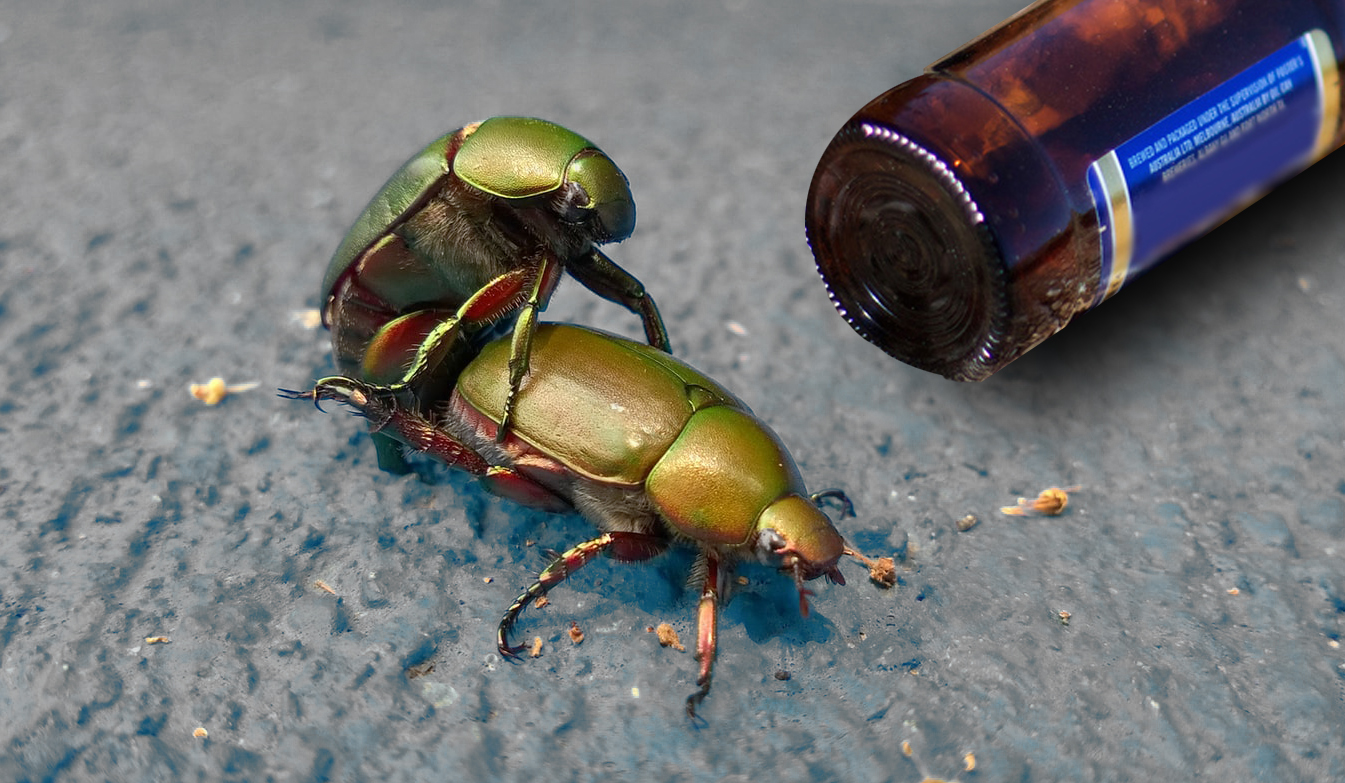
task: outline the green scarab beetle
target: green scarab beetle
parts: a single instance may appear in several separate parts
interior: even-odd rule
[[[564,271],[599,295],[640,315],[649,344],[668,352],[670,343],[656,306],[640,282],[599,251],[596,245],[628,238],[635,224],[635,207],[626,177],[608,157],[585,138],[546,120],[500,116],[451,132],[434,141],[404,164],[372,199],[335,252],[324,278],[321,293],[323,323],[331,329],[334,360],[341,374],[388,388],[405,399],[440,399],[453,375],[434,372],[456,341],[480,339],[502,318],[518,313],[509,362],[511,392],[516,392],[527,370],[538,311],[545,308]],[[376,438],[381,468],[405,473],[400,447],[382,436]],[[513,403],[506,402],[505,431]]]
[[[698,689],[686,701],[689,716],[709,692],[716,651],[718,605],[730,585],[734,564],[747,558],[774,565],[796,581],[802,613],[808,613],[806,581],[821,577],[845,584],[837,563],[844,553],[856,556],[817,503],[825,496],[848,502],[838,490],[809,495],[794,461],[777,436],[738,399],[716,382],[667,354],[640,343],[574,325],[544,323],[535,330],[530,371],[514,399],[514,420],[503,440],[497,440],[511,395],[510,345],[506,337],[486,344],[474,358],[460,351],[454,386],[445,403],[425,410],[412,409],[384,390],[354,379],[324,378],[312,392],[288,393],[291,397],[335,400],[350,405],[367,418],[374,431],[476,476],[488,490],[532,507],[555,511],[578,510],[603,532],[559,555],[503,615],[496,638],[499,654],[513,658],[520,648],[509,645],[508,633],[523,609],[601,552],[623,561],[644,561],[679,543],[697,549],[701,585],[696,652],[699,663]]]

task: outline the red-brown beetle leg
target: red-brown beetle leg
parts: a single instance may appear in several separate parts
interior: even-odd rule
[[[573,505],[543,485],[514,469],[501,466],[491,466],[479,479],[480,484],[491,493],[528,507],[555,513],[559,513],[573,511]]]
[[[553,587],[560,583],[599,554],[605,551],[617,559],[626,562],[645,560],[662,552],[668,546],[665,538],[648,534],[631,532],[609,532],[591,540],[579,544],[556,557],[541,573],[536,581],[507,609],[500,622],[497,635],[497,648],[500,655],[506,658],[515,658],[523,646],[509,646],[508,633],[523,610],[536,599],[544,595]]]
[[[698,608],[696,659],[701,663],[697,680],[698,690],[686,699],[686,713],[693,721],[697,719],[696,708],[709,693],[717,646],[717,615],[720,585],[720,563],[718,557],[712,553],[707,553],[705,574],[702,594]]]
[[[540,270],[540,264],[531,264],[508,271],[493,279],[467,299],[451,317],[445,319],[428,333],[398,385],[403,386],[414,385],[441,363],[462,329],[488,325],[521,306],[523,302],[524,292],[530,290]]]
[[[427,419],[399,403],[386,388],[373,386],[341,376],[332,376],[317,381],[313,394],[316,399],[332,400],[349,405],[369,420],[371,433],[392,438],[442,461],[448,466],[465,471],[475,476],[485,477],[492,465],[475,450],[437,427]]]
[[[425,309],[404,314],[385,322],[367,342],[361,364],[359,377],[372,384],[387,385],[399,382],[404,376],[407,368],[415,359],[428,337],[443,323],[455,317],[452,311],[437,309]]]

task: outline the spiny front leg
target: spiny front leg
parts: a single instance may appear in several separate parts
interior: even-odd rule
[[[369,420],[371,432],[375,435],[394,439],[443,462],[450,467],[463,470],[477,477],[485,477],[494,467],[471,447],[446,432],[404,403],[388,388],[369,384],[343,376],[331,376],[319,380],[311,392],[287,394],[292,398],[312,398],[316,402],[330,400],[347,405]]]
[[[721,587],[720,574],[721,566],[719,558],[715,554],[706,552],[705,573],[701,598],[698,608],[696,659],[701,663],[697,680],[698,690],[686,699],[686,712],[693,721],[697,721],[696,708],[709,693],[717,646],[717,612]]]
[[[473,448],[422,415],[413,407],[401,403],[388,387],[371,385],[341,375],[320,379],[312,392],[281,391],[281,395],[293,399],[333,400],[351,407],[370,421],[371,435],[379,449],[380,466],[383,466],[383,447],[397,448],[398,457],[403,444],[440,461],[449,467],[465,471],[476,477],[487,491],[530,507],[553,512],[573,511],[571,503],[551,489],[510,467],[492,464]]]
[[[508,642],[508,633],[523,610],[536,599],[544,595],[553,587],[560,583],[599,554],[607,551],[618,560],[632,562],[647,559],[660,553],[667,547],[667,539],[649,534],[629,532],[610,532],[578,545],[557,556],[542,572],[534,583],[507,609],[500,622],[497,634],[497,648],[500,655],[506,658],[516,658],[524,646],[511,646]]]

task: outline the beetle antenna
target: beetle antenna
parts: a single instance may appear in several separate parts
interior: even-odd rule
[[[867,567],[872,567],[874,560],[855,550],[846,545],[843,549],[843,555],[847,555],[854,558]]]

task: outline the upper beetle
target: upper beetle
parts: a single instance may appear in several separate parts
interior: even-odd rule
[[[331,328],[334,360],[340,372],[415,399],[438,400],[453,375],[433,372],[457,340],[477,334],[506,316],[518,312],[509,359],[509,390],[503,432],[512,414],[512,398],[527,370],[538,310],[544,309],[564,271],[594,292],[640,315],[649,344],[667,352],[670,344],[656,305],[638,280],[601,253],[595,246],[628,238],[635,224],[635,207],[627,179],[611,159],[588,140],[552,122],[524,117],[498,117],[465,126],[435,140],[405,163],[374,196],[337,248],[324,277],[321,294],[323,324]],[[405,472],[400,447],[383,437],[375,437],[382,469]]]

